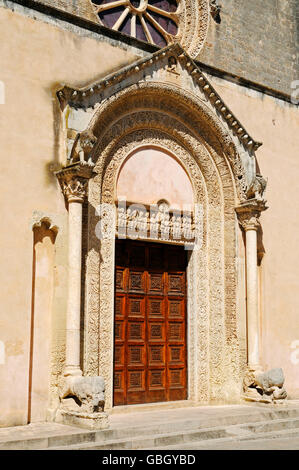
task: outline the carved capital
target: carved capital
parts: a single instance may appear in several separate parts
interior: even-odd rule
[[[260,226],[260,223],[259,219],[262,211],[267,209],[265,201],[256,199],[252,199],[243,203],[235,209],[237,213],[240,226],[241,226],[244,231],[253,230],[258,230]]]
[[[93,165],[89,164],[85,164],[81,162],[75,165],[70,165],[56,173],[58,179],[63,193],[65,197],[68,202],[77,202],[82,203],[87,196],[88,192],[88,180],[92,175],[93,169]]]

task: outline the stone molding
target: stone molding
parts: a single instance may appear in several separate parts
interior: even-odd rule
[[[199,67],[179,44],[175,43],[132,64],[120,70],[109,75],[87,87],[81,89],[68,86],[64,86],[57,94],[62,110],[67,104],[72,107],[86,109],[89,107],[94,107],[97,103],[102,101],[102,94],[108,89],[121,84],[126,80],[133,75],[144,74],[151,68],[159,64],[162,68],[164,62],[173,57],[177,59],[185,70],[187,70],[192,79],[200,88],[204,94],[206,99],[212,106],[216,114],[222,117],[232,132],[237,138],[242,146],[251,152],[257,150],[262,144],[254,140],[237,118],[225,103]]]
[[[268,207],[266,205],[266,201],[257,199],[250,199],[242,204],[236,208],[236,210],[240,226],[244,231],[253,230],[258,231],[260,228],[260,218],[261,212],[265,211]]]
[[[72,202],[76,202],[83,203],[87,196],[88,190],[88,181],[92,174],[93,169],[93,165],[83,162],[81,162],[74,165],[70,165],[55,173],[57,177],[60,184],[61,189],[65,198],[68,203]]]

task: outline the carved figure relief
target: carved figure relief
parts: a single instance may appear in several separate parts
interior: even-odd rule
[[[175,241],[182,244],[195,242],[198,235],[193,215],[178,211],[169,210],[168,204],[161,203],[154,206],[142,206],[138,208],[138,204],[130,204],[125,208],[121,206],[117,211],[117,228],[119,236],[127,236],[134,239],[160,239],[166,241]]]
[[[247,190],[247,198],[250,199],[254,198],[258,200],[263,200],[263,195],[266,189],[267,185],[267,181],[262,175],[258,174],[257,173],[255,178]]]

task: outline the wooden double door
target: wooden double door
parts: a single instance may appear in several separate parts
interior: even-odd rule
[[[118,405],[183,400],[187,398],[187,358],[186,335],[186,274],[187,254],[184,247],[127,240],[116,240],[115,293],[114,370],[114,405]]]

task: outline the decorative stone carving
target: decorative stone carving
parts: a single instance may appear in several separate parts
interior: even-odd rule
[[[81,412],[88,413],[95,413],[100,411],[104,411],[105,399],[105,383],[103,378],[98,376],[96,377],[74,377],[70,376],[65,378],[63,387],[61,393],[61,400],[71,398],[73,402],[74,411],[78,411],[78,407]]]
[[[86,109],[100,103],[88,127],[98,139],[92,154],[95,164],[95,177],[89,182],[89,232],[87,264],[85,319],[87,326],[85,340],[84,374],[97,375],[99,369],[107,382],[106,407],[111,408],[113,401],[113,372],[111,367],[113,354],[114,240],[97,240],[95,228],[98,222],[96,207],[101,203],[108,203],[114,207],[116,180],[121,166],[130,153],[143,144],[165,148],[175,156],[188,173],[194,186],[194,203],[203,205],[204,212],[202,249],[191,253],[188,269],[188,326],[190,333],[189,357],[190,383],[190,399],[203,403],[222,399],[224,384],[227,388],[226,397],[232,401],[232,393],[239,398],[238,382],[240,377],[239,364],[246,365],[245,344],[240,349],[236,309],[236,278],[235,259],[236,255],[235,222],[235,193],[241,201],[246,201],[247,173],[253,166],[252,152],[260,145],[251,139],[237,120],[229,111],[201,72],[182,50],[177,69],[186,68],[208,98],[205,102],[195,94],[164,82],[134,81],[129,77],[144,67],[143,77],[152,70],[150,63],[161,61],[161,69],[167,66],[169,54],[177,56],[179,45],[156,53],[99,82],[93,89],[74,91],[68,88],[70,106]],[[157,215],[151,216],[151,227],[156,228],[158,233],[161,222]],[[124,212],[119,218],[124,228]],[[176,223],[170,219],[170,227]],[[175,226],[176,232],[182,223]]]
[[[82,163],[86,162],[90,164],[91,162],[91,158],[90,154],[97,140],[97,139],[89,129],[80,133],[78,133],[75,139],[70,158],[71,163],[74,163],[78,161]]]
[[[244,394],[243,397],[245,400],[254,401],[265,403],[276,403],[287,398],[287,393],[284,387],[284,376],[282,368],[277,368],[263,373],[261,370],[248,370],[245,375],[243,382],[243,390]]]
[[[65,197],[68,202],[83,202],[87,195],[88,185],[88,179],[92,176],[93,164],[91,163],[81,162],[76,164],[68,166],[56,173],[58,179],[63,193]]]
[[[261,212],[267,209],[265,200],[260,199],[251,199],[241,204],[241,205],[236,208],[237,213],[239,222],[244,231],[253,230],[258,230],[260,226],[259,217],[260,219]]]
[[[117,211],[117,227],[118,235],[136,239],[159,239],[165,241],[175,241],[180,244],[193,243],[198,240],[200,228],[203,220],[199,220],[196,226],[193,214],[176,210],[170,210],[168,204],[163,202],[155,205],[149,206],[128,203],[125,209],[122,204]]]
[[[140,80],[140,69],[144,75],[149,74],[153,71],[153,67],[163,69],[165,66],[168,71],[173,71],[173,64],[177,70],[179,65],[185,69],[199,88],[205,94],[205,101],[209,102],[215,113],[223,119],[231,131],[243,146],[250,152],[258,149],[262,144],[253,139],[230,109],[229,109],[208,79],[179,43],[175,43],[123,68],[119,71],[105,77],[91,86],[80,89],[66,86],[57,93],[61,108],[64,109],[67,104],[76,109],[79,108],[88,109],[103,101],[103,93],[111,97],[114,102],[115,98],[116,86],[119,100],[119,90],[123,89],[125,93],[129,93],[133,96],[133,90],[128,89],[128,82],[131,84]],[[164,98],[160,94],[165,86],[158,83],[154,85],[158,87],[156,99],[161,100]],[[182,100],[184,94],[183,90],[176,90]],[[223,135],[223,142],[229,143],[228,135]],[[196,106],[203,107],[203,103],[200,99]],[[141,88],[150,86],[141,82]],[[190,111],[195,103],[190,102]],[[93,130],[93,134],[98,135],[90,125],[89,128]],[[214,120],[218,122],[218,118],[214,116]],[[209,120],[213,120],[212,116],[209,116]],[[238,176],[242,176],[239,171]]]
[[[108,415],[104,412],[105,400],[105,383],[103,377],[98,376],[88,377],[69,376],[63,378],[60,388],[60,407],[57,411],[55,421],[71,425],[77,425],[81,427],[85,427],[91,429],[103,429],[108,427]]]
[[[256,173],[256,177],[248,188],[246,194],[248,199],[255,199],[261,201],[263,201],[263,195],[266,189],[267,185],[267,180],[261,175]]]
[[[90,184],[89,199],[90,206],[96,206],[101,202],[114,204],[114,188],[119,169],[129,154],[141,145],[149,145],[167,149],[176,156],[188,173],[195,188],[194,201],[204,205],[203,236],[203,248],[193,252],[188,268],[189,327],[192,338],[190,342],[190,397],[201,403],[207,403],[209,399],[219,400],[223,393],[223,376],[227,377],[227,370],[231,373],[228,399],[231,399],[234,387],[236,397],[239,377],[237,365],[233,368],[231,364],[238,364],[239,352],[237,343],[235,293],[236,286],[234,256],[235,244],[234,193],[232,189],[233,183],[226,159],[218,158],[223,153],[219,144],[218,152],[211,147],[207,150],[182,123],[166,114],[162,116],[154,110],[128,114],[128,105],[118,107],[118,120],[104,110],[99,123],[102,130],[94,155],[99,155],[95,168],[97,174]],[[91,289],[94,284],[95,277],[100,269],[100,296],[98,291],[91,292],[85,317],[95,322],[100,317],[100,328],[92,330],[86,339],[89,356],[86,366],[90,372],[99,368],[107,383],[106,400],[109,409],[112,405],[112,373],[111,369],[113,345],[111,342],[113,338],[114,252],[114,239],[102,241],[98,265],[91,264],[88,268],[91,274],[87,281]],[[99,240],[93,237],[94,227],[98,220],[91,216],[90,221],[90,253],[97,252]],[[227,229],[226,239],[230,241],[222,252],[223,235],[222,228],[224,209]],[[100,345],[98,349],[93,348],[98,336],[100,330]],[[152,216],[152,228],[155,222],[159,227],[160,221]],[[112,128],[106,125],[106,120],[115,123]],[[229,344],[229,351],[225,352],[225,344]],[[229,282],[225,283],[225,276],[229,276]],[[207,249],[207,236],[209,236],[209,248]],[[213,274],[208,276],[209,266]],[[223,328],[224,321],[227,326],[225,332]],[[209,352],[206,338],[209,337]],[[206,219],[209,211],[209,225]],[[120,113],[125,113],[124,117],[120,117]],[[100,316],[98,307],[100,299]],[[222,335],[219,341],[220,330]]]

